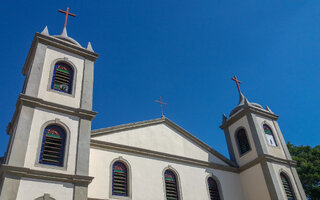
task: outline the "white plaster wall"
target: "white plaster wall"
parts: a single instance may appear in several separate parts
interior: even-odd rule
[[[46,181],[35,179],[26,178],[22,178],[20,182],[19,188],[16,200],[33,200],[39,197],[42,197],[45,193],[50,194],[50,197],[52,197],[57,200],[69,200],[73,199],[73,185],[70,183],[64,183],[52,181]]]
[[[276,176],[277,174],[277,180],[280,186],[282,186],[281,188],[282,194],[283,199],[286,199],[286,196],[280,176],[280,172],[285,172],[285,173],[288,177],[289,178],[294,191],[295,195],[297,199],[297,200],[301,200],[302,199],[298,191],[299,191],[295,182],[295,180],[292,174],[290,167],[287,166],[283,164],[277,164],[273,163],[272,165],[273,171],[274,169]]]
[[[249,125],[248,120],[246,116],[244,116],[230,126],[229,127],[228,129],[231,137],[231,141],[233,148],[234,146],[235,156],[236,160],[240,167],[247,163],[257,158],[257,153],[255,145],[253,139],[251,131]],[[245,130],[246,131],[249,142],[250,143],[251,151],[248,152],[244,154],[240,157],[240,155],[237,141],[236,140],[235,134],[239,127],[243,127]]]
[[[256,115],[256,119],[258,123],[259,128],[258,133],[262,134],[264,139],[264,143],[267,147],[268,154],[281,158],[286,159],[285,153],[284,153],[282,145],[280,141],[279,134],[282,134],[278,132],[277,132],[275,127],[273,121],[268,118],[258,115]],[[263,124],[266,123],[272,130],[274,136],[277,143],[277,147],[275,147],[268,145],[265,134],[263,128]]]
[[[44,63],[43,71],[41,77],[39,92],[38,97],[43,99],[49,101],[68,106],[73,107],[80,107],[80,98],[81,94],[82,82],[84,62],[83,58],[56,48],[52,47],[48,47],[46,53]],[[51,79],[49,82],[51,70],[53,72],[53,62],[57,59],[62,59],[66,58],[75,65],[77,73],[75,78],[74,76],[75,83],[74,81],[75,86],[74,88],[75,96],[73,97],[60,92],[49,89],[48,88],[51,88]],[[48,86],[49,83],[49,87]]]
[[[43,109],[36,108],[33,116],[29,139],[28,144],[25,160],[25,167],[33,169],[38,169],[48,171],[64,173],[73,174],[75,170],[76,149],[77,145],[78,136],[78,122],[79,118],[77,117],[66,115]],[[46,168],[42,168],[49,165],[38,164],[38,156],[40,152],[39,150],[40,148],[42,138],[42,127],[46,122],[58,119],[68,127],[70,131],[70,140],[65,144],[69,146],[69,151],[67,153],[68,155],[63,159],[67,159],[67,169],[65,170]],[[64,148],[67,150],[68,148]]]
[[[189,140],[180,133],[176,131],[168,126],[164,124],[159,124],[155,125],[128,130],[95,137],[92,139],[103,141],[120,144],[151,150],[185,157],[222,164],[227,166],[228,164],[218,158],[214,155],[208,152]]]
[[[241,184],[242,186],[244,195],[246,200],[271,200],[264,177],[262,169],[260,164],[258,164],[240,173]]]
[[[218,170],[175,163],[169,161],[161,160],[128,154],[108,151],[91,148],[90,153],[90,161],[89,176],[95,177],[89,187],[88,194],[88,198],[109,199],[111,179],[110,175],[111,173],[110,169],[112,161],[120,156],[130,164],[132,172],[132,200],[144,200],[148,199],[153,200],[165,200],[165,194],[163,176],[163,170],[170,165],[177,171],[180,179],[180,188],[183,200],[209,200],[209,196],[207,188],[206,178],[211,172],[219,179],[222,189],[224,200],[244,200],[240,183],[239,174]]]

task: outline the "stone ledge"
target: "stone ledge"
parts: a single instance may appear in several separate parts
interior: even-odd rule
[[[90,184],[94,177],[78,175],[66,174],[38,170],[22,167],[13,166],[5,164],[2,164],[0,170],[0,177],[2,177],[8,174],[20,177],[30,178],[46,180],[70,183],[76,184],[74,183]]]

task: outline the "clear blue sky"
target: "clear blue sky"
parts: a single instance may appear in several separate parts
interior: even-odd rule
[[[134,1],[124,0],[64,1],[13,1],[1,1],[0,23],[2,28],[0,33],[2,46],[0,50],[2,71],[0,81],[2,87],[0,131],[0,155],[4,154],[9,137],[4,131],[14,112],[16,100],[21,91],[24,78],[21,72],[35,32],[40,32],[47,24],[50,34],[60,34],[64,21],[64,15],[56,11],[70,6],[70,11],[77,14],[77,18],[70,18],[68,25],[68,34],[85,47],[90,40],[95,51],[100,54],[95,66],[94,97],[94,110],[99,112],[93,123],[93,129],[152,119],[160,117],[160,106],[154,102],[161,95],[168,104],[165,109],[166,116],[223,154],[228,156],[223,131],[219,129],[223,113],[229,114],[238,102],[237,89],[231,77],[236,74],[243,83],[241,87],[249,101],[267,105],[280,116],[279,123],[286,140],[296,145],[309,145],[314,146],[320,144],[319,122],[320,118],[319,106],[320,48],[320,0],[271,0],[267,1],[241,0],[163,0],[159,1],[141,0]]]

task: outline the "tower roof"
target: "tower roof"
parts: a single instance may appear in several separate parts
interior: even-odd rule
[[[242,108],[243,108],[249,105],[254,107],[263,109],[263,108],[260,104],[254,103],[249,102],[247,98],[241,93],[240,94],[239,99],[239,103],[231,112],[229,116],[229,117],[236,113],[238,111]]]
[[[54,37],[61,39],[76,45],[80,47],[82,46],[74,39],[68,36],[66,27],[64,27],[62,33],[59,35],[54,35]]]

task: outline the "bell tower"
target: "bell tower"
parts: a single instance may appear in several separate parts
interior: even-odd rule
[[[232,80],[236,81],[240,98],[239,103],[231,112],[229,116],[223,115],[223,121],[220,128],[224,130],[225,135],[231,160],[239,166],[241,183],[242,183],[245,195],[247,200],[266,200],[270,199],[274,200],[283,199],[298,199],[305,200],[306,197],[296,170],[296,162],[292,160],[279,126],[277,121],[278,116],[271,111],[267,105],[265,109],[259,104],[249,102],[247,98],[241,93],[238,80],[235,76]]]
[[[61,35],[50,35],[47,26],[42,32],[35,35],[22,72],[25,77],[24,85],[16,104],[16,109],[12,119],[7,128],[7,132],[10,136],[9,145],[3,163],[0,168],[0,200],[25,199],[72,199],[83,200],[87,199],[87,188],[93,177],[88,177],[91,122],[97,114],[92,109],[93,82],[94,64],[98,56],[93,50],[89,41],[87,48],[83,48],[77,41],[67,35],[66,22]],[[71,15],[68,8],[65,15]]]

